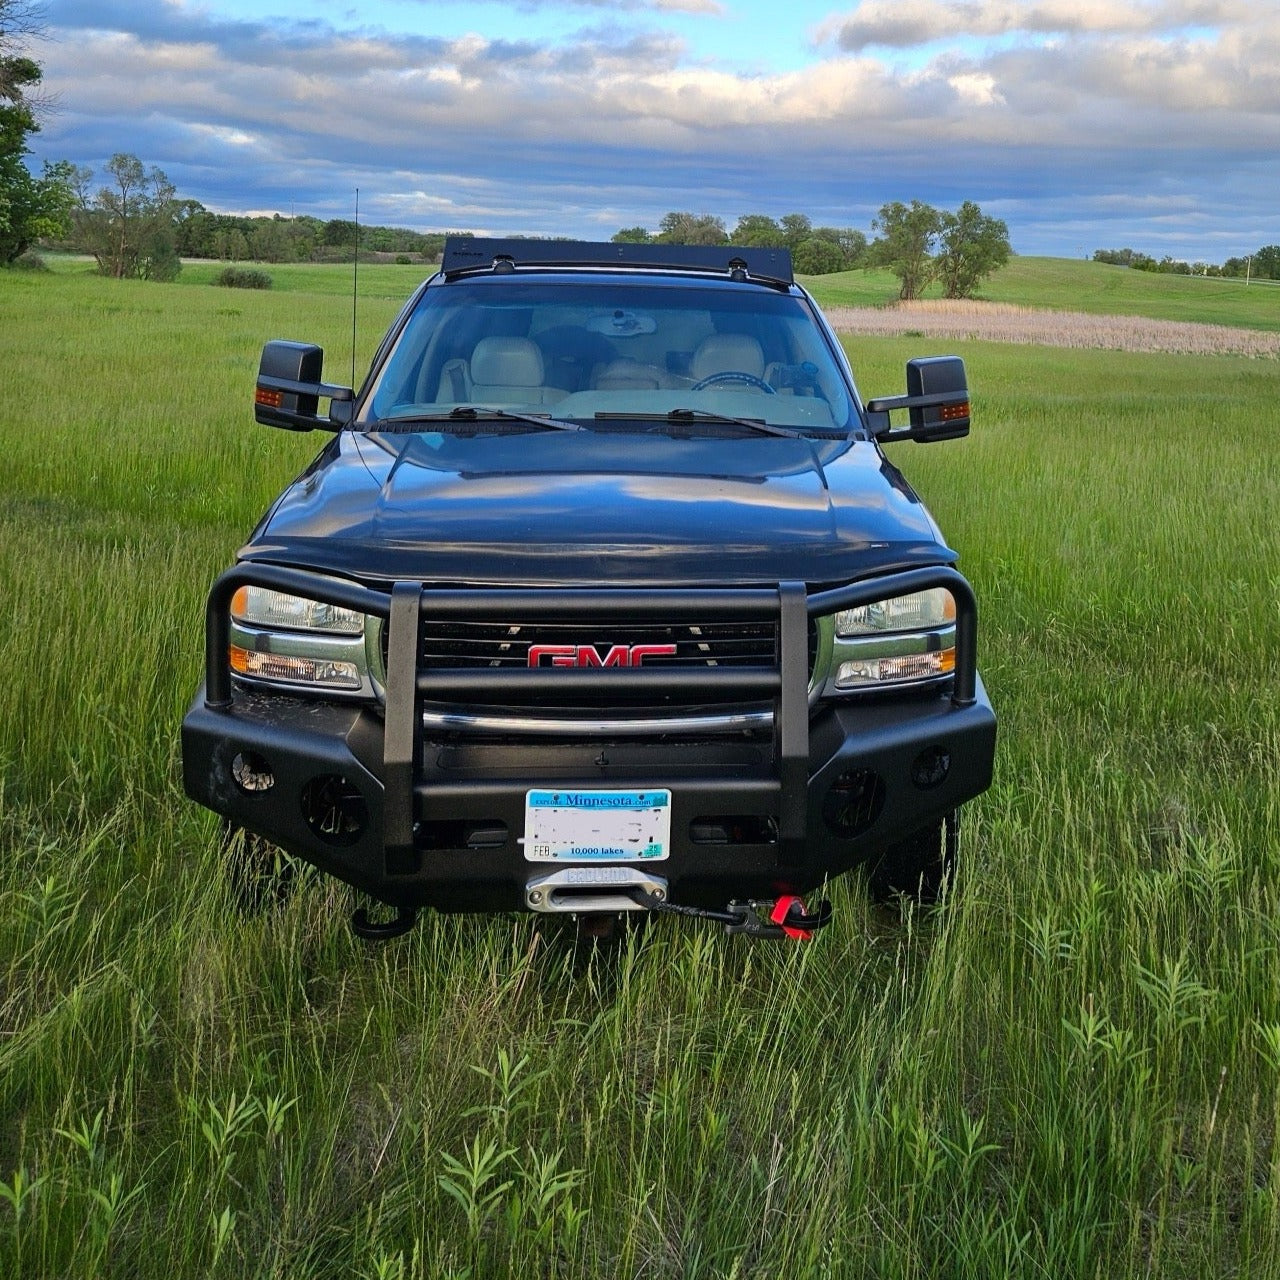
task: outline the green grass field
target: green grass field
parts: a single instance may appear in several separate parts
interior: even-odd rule
[[[1115,315],[1129,315],[1269,330],[1280,330],[1280,284],[1259,281],[1247,286],[1243,279],[1207,278],[1157,274],[1092,262],[1032,257],[1015,257],[1003,268],[980,284],[977,295],[982,300],[1058,310]],[[847,272],[807,278],[805,282],[823,306],[880,306],[898,299],[898,280],[885,270]],[[925,291],[925,298],[942,296],[936,284]]]
[[[351,937],[346,890],[309,878],[279,912],[239,915],[223,875],[214,820],[181,796],[176,732],[201,671],[203,594],[274,495],[322,441],[254,426],[250,406],[258,350],[272,336],[322,342],[333,381],[349,376],[351,319],[345,272],[298,267],[266,294],[209,288],[194,267],[173,287],[101,280],[65,266],[50,276],[0,274],[0,785],[0,1275],[19,1277],[919,1277],[1264,1277],[1280,1275],[1280,462],[1274,439],[1280,363],[959,343],[974,387],[975,431],[966,442],[893,448],[952,540],[979,594],[981,667],[1002,724],[995,786],[968,810],[958,890],[936,911],[871,908],[855,878],[833,886],[836,922],[811,946],[752,945],[699,926],[661,921],[611,955],[588,955],[528,917],[424,919],[407,939],[373,948]],[[361,364],[422,269],[362,268]],[[870,339],[849,348],[864,393],[895,394],[919,341]],[[1228,323],[1262,323],[1241,287]]]

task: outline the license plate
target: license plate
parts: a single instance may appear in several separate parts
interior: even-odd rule
[[[527,791],[524,850],[526,860],[536,862],[645,862],[665,860],[669,854],[671,793],[665,789],[638,791],[565,789]]]

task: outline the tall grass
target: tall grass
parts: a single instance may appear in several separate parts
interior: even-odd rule
[[[809,947],[753,946],[694,925],[659,923],[596,955],[530,917],[425,918],[407,939],[372,949],[351,937],[344,889],[308,875],[280,910],[245,917],[232,905],[214,823],[179,793],[176,727],[200,674],[202,593],[278,489],[320,441],[252,426],[248,397],[260,343],[276,335],[322,341],[335,379],[347,368],[350,314],[338,300],[286,289],[234,298],[203,285],[137,286],[67,274],[0,278],[0,917],[0,1274],[19,1276],[792,1276],[959,1277],[1272,1276],[1280,1269],[1280,782],[1280,464],[1271,438],[1276,375],[1271,362],[1053,350],[964,341],[978,416],[969,441],[893,453],[940,519],[980,594],[982,670],[1002,720],[995,787],[967,811],[960,883],[941,909],[872,908],[854,878],[833,886],[836,923]],[[895,394],[919,340],[859,338],[847,344],[864,393]],[[370,347],[398,302],[364,303]]]

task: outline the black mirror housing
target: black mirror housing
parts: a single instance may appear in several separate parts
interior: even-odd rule
[[[909,439],[922,443],[965,437],[970,429],[970,404],[964,360],[954,355],[911,359],[906,366],[907,395],[898,397],[877,398],[868,402],[866,408],[873,434],[881,443]],[[889,423],[890,410],[909,410],[909,427],[892,430]]]
[[[319,398],[324,397],[341,402],[353,399],[352,389],[322,383],[323,348],[309,344],[274,339],[265,345],[261,356],[255,392],[255,419],[258,423],[299,431],[308,431],[317,427],[335,429],[330,419],[319,417]]]
[[[960,357],[943,356],[913,359],[906,364],[907,399],[928,402],[910,406],[910,426],[915,440],[939,440],[963,437],[969,433],[970,407],[965,364]],[[941,402],[933,402],[938,396],[946,396]]]

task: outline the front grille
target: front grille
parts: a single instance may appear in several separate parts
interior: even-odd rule
[[[767,591],[709,594],[704,609],[691,599],[692,592],[671,592],[668,609],[660,592],[635,591],[636,609],[619,608],[624,593],[599,592],[599,610],[587,608],[587,592],[567,592],[562,613],[551,594],[491,591],[493,597],[510,594],[510,613],[476,607],[483,590],[473,593],[424,593],[418,624],[415,660],[423,723],[433,735],[499,738],[522,735],[599,738],[613,733],[627,737],[713,734],[750,735],[770,731],[781,662],[781,618]],[[807,670],[812,671],[818,645],[817,628],[809,622]],[[389,627],[383,637],[384,658],[389,648]]]
[[[714,622],[698,624],[539,622],[528,624],[487,621],[426,620],[423,625],[419,653],[420,665],[429,668],[526,668],[535,649],[548,650],[535,665],[580,666],[630,665],[629,656],[638,646],[675,647],[675,653],[648,653],[643,656],[644,667],[770,667],[779,662],[776,622]]]

